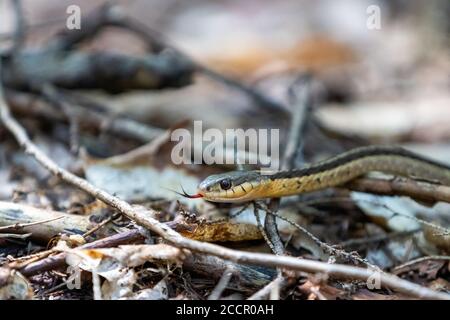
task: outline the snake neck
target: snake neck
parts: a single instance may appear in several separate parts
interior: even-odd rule
[[[293,195],[322,189],[342,185],[358,177],[373,171],[378,171],[401,176],[417,178],[446,185],[450,185],[450,167],[440,163],[423,157],[403,149],[387,147],[370,147],[364,148],[356,149],[336,157],[305,168],[290,171],[280,172],[267,177],[259,192],[259,197],[279,197]]]

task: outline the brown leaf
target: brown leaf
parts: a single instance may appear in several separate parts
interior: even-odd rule
[[[311,299],[313,295],[315,298],[319,298],[318,296],[323,299],[332,300],[343,298],[347,296],[347,292],[343,290],[329,285],[325,283],[316,284],[312,281],[308,280],[298,288],[302,291],[306,293]]]
[[[431,281],[429,285],[427,286],[431,289],[438,291],[450,291],[450,283],[444,279],[442,278],[438,278],[435,280]]]
[[[255,225],[242,223],[220,222],[206,222],[192,223],[184,222],[176,225],[175,229],[184,236],[191,239],[208,242],[244,241],[251,240],[258,240],[263,238],[259,230]]]
[[[440,230],[427,225],[423,227],[423,231],[425,239],[436,246],[438,248],[448,253],[450,253],[450,231],[448,230]]]

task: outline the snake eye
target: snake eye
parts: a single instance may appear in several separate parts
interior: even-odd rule
[[[224,179],[220,181],[220,186],[223,190],[227,190],[231,188],[231,183],[230,179]]]

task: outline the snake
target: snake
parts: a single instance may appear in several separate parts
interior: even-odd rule
[[[450,186],[450,166],[417,154],[404,148],[393,146],[367,146],[353,149],[328,159],[296,169],[281,171],[269,174],[260,170],[234,171],[218,174],[210,175],[199,184],[197,194],[188,195],[185,191],[183,195],[190,198],[200,198],[212,202],[238,203],[269,198],[277,198],[321,190],[327,188],[341,186],[359,177],[374,171],[381,172],[398,176],[409,177]]]

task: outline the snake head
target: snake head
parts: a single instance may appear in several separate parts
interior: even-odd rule
[[[257,171],[234,171],[210,176],[200,183],[198,189],[198,194],[202,196],[206,200],[214,202],[242,202],[255,199],[256,191],[260,188],[262,179],[261,174]]]

